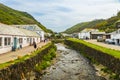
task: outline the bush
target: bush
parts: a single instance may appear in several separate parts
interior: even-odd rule
[[[39,63],[35,65],[34,69],[36,69],[34,70],[40,72],[45,69],[51,65],[51,61],[55,56],[56,58],[56,52],[55,54],[56,50],[56,47],[54,45],[48,52],[46,55],[44,55],[43,59],[42,57],[42,62]]]

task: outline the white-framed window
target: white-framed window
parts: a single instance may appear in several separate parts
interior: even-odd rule
[[[9,37],[5,37],[4,40],[4,44],[5,46],[9,46],[11,42],[11,38]]]
[[[2,37],[0,37],[0,46],[2,46]]]
[[[19,43],[23,44],[21,43],[23,43],[23,38],[19,38]]]
[[[30,41],[30,38],[27,38],[27,43],[31,42]]]

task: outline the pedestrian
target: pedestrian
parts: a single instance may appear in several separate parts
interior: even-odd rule
[[[46,41],[46,39],[44,39],[44,44]]]
[[[37,45],[35,41],[33,41],[33,45],[36,50],[37,46]]]

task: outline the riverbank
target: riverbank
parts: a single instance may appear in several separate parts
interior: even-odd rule
[[[24,57],[19,58],[13,61],[2,64],[1,65],[0,76],[0,80],[24,80],[22,79],[27,80],[31,80],[30,77],[31,77],[31,73],[35,73],[34,75],[35,75],[35,79],[38,78],[36,77],[40,75],[38,73],[37,75],[36,72],[40,73],[40,71],[44,69],[49,65],[50,61],[54,56],[55,58],[55,54],[54,54],[56,50],[56,48],[54,44],[53,43],[49,43],[47,44],[46,45],[42,47],[37,49],[29,55],[24,56]]]
[[[100,64],[104,66],[101,70],[106,73],[110,74],[110,76],[108,80],[119,80],[120,78],[120,74],[119,76],[120,72],[120,67],[119,69],[120,63],[120,58],[119,60],[120,56],[120,51],[115,50],[100,46],[90,43],[86,42],[85,41],[73,38],[68,38],[70,39],[65,40],[65,44],[72,48],[73,49],[74,49],[79,52],[87,58],[93,63],[98,64]]]
[[[61,44],[58,44],[56,45],[57,47],[58,56],[56,60],[55,58],[55,61],[54,65],[53,65],[50,67],[46,69],[46,74],[44,74],[41,78],[41,80],[82,80],[80,79],[85,80],[105,80],[105,79],[101,77],[96,75],[96,71],[92,65],[90,64],[88,60],[74,50],[66,48],[65,46]]]

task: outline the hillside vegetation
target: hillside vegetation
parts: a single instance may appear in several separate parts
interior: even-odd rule
[[[97,25],[99,23],[105,21],[103,20],[93,20],[95,21],[85,22],[84,22],[77,24],[74,26],[66,30],[65,33],[72,33],[79,32],[85,28],[91,28],[95,26],[93,25]]]
[[[0,4],[0,22],[6,24],[10,25],[13,24],[36,24],[42,29],[46,32],[53,32],[51,30],[47,29],[40,23],[36,20],[29,14],[27,12],[23,12],[16,10],[13,9],[6,6],[2,4]]]
[[[99,31],[111,32],[116,30],[115,23],[116,22],[120,19],[120,12],[118,12],[117,15],[107,19],[106,20],[102,19],[95,20],[87,22],[84,22],[77,24],[63,32],[68,33],[70,34],[71,33],[81,32],[80,31],[86,28],[93,28],[101,30]]]

